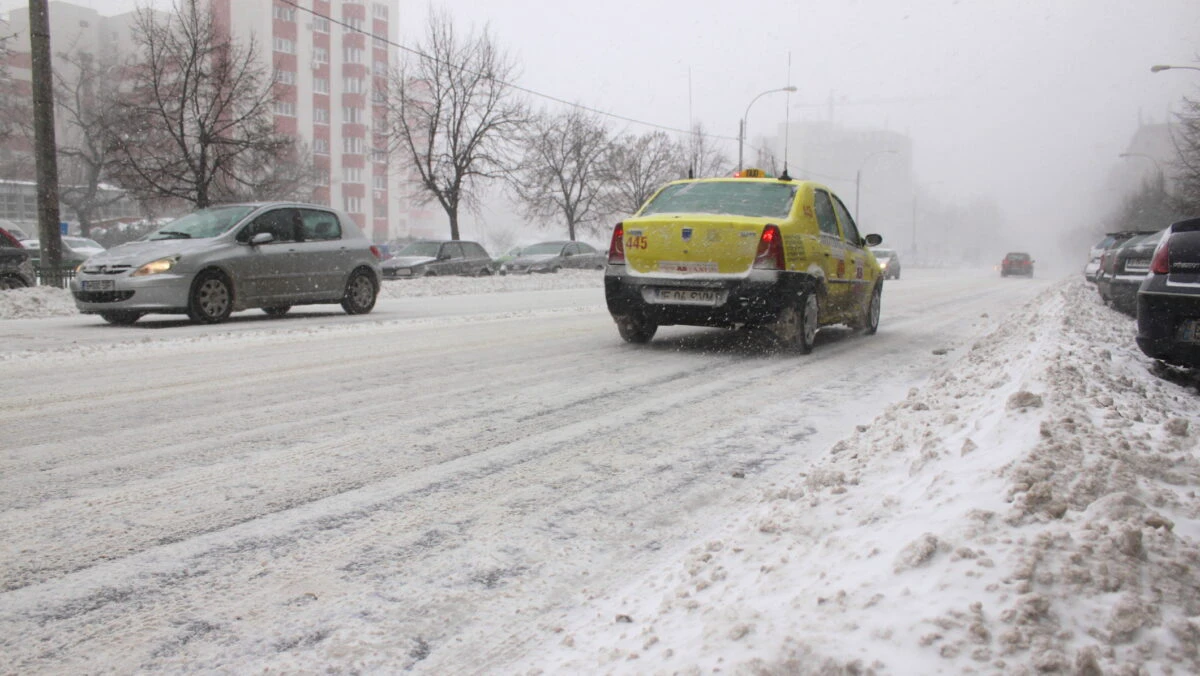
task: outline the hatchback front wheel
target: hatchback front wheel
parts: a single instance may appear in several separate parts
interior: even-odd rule
[[[233,308],[233,292],[230,282],[223,274],[215,270],[207,270],[198,274],[192,285],[187,311],[189,318],[196,322],[212,324],[219,323],[228,318]]]

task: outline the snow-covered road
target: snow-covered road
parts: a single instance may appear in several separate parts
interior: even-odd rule
[[[764,490],[787,481],[955,360],[1053,282],[1001,279],[989,272],[921,272],[887,285],[880,334],[868,337],[837,329],[823,331],[812,356],[771,354],[746,333],[667,327],[645,348],[624,345],[604,309],[598,276],[575,275],[567,288],[483,293],[466,285],[513,282],[456,279],[457,295],[419,295],[414,285],[383,299],[376,314],[352,318],[324,308],[281,321],[246,312],[228,326],[197,326],[154,316],[123,329],[81,316],[0,322],[4,439],[0,467],[0,672],[291,671],[470,673],[504,671],[520,659],[533,666],[585,606],[675,565],[732,515],[754,509]]]

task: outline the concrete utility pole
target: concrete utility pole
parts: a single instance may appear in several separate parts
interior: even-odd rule
[[[61,268],[62,244],[59,221],[58,175],[57,171],[52,68],[47,0],[29,0],[32,85],[37,189],[40,250],[40,265],[43,274],[42,283],[60,287],[65,286]]]

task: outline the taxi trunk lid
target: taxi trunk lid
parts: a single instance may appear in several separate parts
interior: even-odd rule
[[[643,274],[686,275],[724,275],[748,273],[753,265],[762,231],[769,220],[765,219],[717,215],[672,215],[659,217],[647,217],[629,220],[624,223],[624,237],[626,264],[633,272]]]

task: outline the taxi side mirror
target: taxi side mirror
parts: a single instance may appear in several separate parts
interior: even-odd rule
[[[865,238],[865,244],[868,246],[877,246],[883,242],[881,235],[877,234],[868,234]]]

